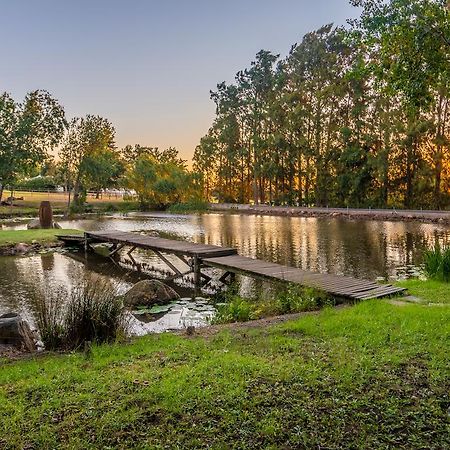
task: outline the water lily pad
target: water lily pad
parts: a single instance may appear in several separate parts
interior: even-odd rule
[[[213,306],[209,305],[199,305],[193,309],[196,311],[201,312],[211,312],[215,311],[215,308]]]
[[[165,312],[168,312],[172,307],[172,305],[168,304],[170,305],[156,305],[151,308],[149,312],[152,314],[157,314]]]

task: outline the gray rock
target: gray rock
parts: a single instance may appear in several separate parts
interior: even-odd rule
[[[30,229],[41,229],[40,219],[33,219],[27,224],[27,228]],[[52,227],[52,228],[57,229],[62,229],[62,228],[60,224],[56,222],[53,222]]]
[[[27,225],[27,229],[40,229],[41,227],[39,219],[32,219]]]
[[[28,323],[19,315],[14,313],[8,313],[0,316],[0,344],[12,345],[19,349],[23,349],[29,351],[36,351],[36,345],[33,333],[30,328]]]
[[[28,250],[29,252],[30,246],[27,244],[23,243],[19,243],[15,245],[14,250],[14,254],[22,254],[27,252]]]
[[[157,280],[142,280],[135,284],[124,296],[124,302],[125,306],[150,306],[158,304],[166,304],[181,297],[172,288]]]

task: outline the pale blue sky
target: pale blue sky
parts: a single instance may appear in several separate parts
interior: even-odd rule
[[[226,1],[206,0],[126,0],[0,0],[0,91],[8,91],[19,101],[27,91],[39,88],[48,90],[63,104],[69,117],[91,114],[98,114],[110,119],[116,127],[118,145],[139,143],[164,148],[170,145],[177,147],[184,158],[190,158],[201,136],[206,133],[214,116],[214,105],[209,99],[209,92],[220,80],[232,81],[236,72],[248,66],[258,51],[262,48],[286,55],[292,44],[299,41],[305,33],[327,23],[344,24],[347,18],[357,16],[357,11],[348,4],[348,0],[230,0]]]

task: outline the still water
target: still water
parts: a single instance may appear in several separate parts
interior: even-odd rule
[[[110,230],[137,231],[170,238],[188,240],[194,242],[236,247],[241,255],[253,257],[314,271],[349,275],[369,279],[398,277],[403,275],[407,269],[419,265],[424,249],[434,245],[437,240],[442,244],[450,244],[450,228],[442,225],[413,222],[356,221],[336,219],[280,217],[230,214],[176,215],[160,213],[131,213],[125,216],[117,215],[106,217],[60,222],[63,227],[90,230]],[[29,320],[33,321],[32,298],[48,290],[62,289],[68,291],[73,284],[93,272],[118,283],[119,290],[126,291],[139,277],[113,265],[110,260],[93,255],[85,262],[83,254],[71,253],[47,253],[32,256],[0,258],[0,313],[11,310],[22,313]],[[189,323],[200,325],[204,317],[188,298],[193,294],[188,285],[174,286],[185,300],[183,305],[175,305],[174,311],[149,321],[139,320],[134,326],[137,334],[183,326]],[[157,257],[139,252],[136,258],[154,269],[164,269]],[[8,228],[22,229],[26,227],[25,223],[11,224]],[[247,279],[241,279],[243,288],[248,288],[253,283]],[[127,268],[127,261],[123,258],[122,266]]]

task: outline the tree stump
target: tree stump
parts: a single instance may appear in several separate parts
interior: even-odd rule
[[[43,229],[49,229],[53,227],[53,214],[51,205],[49,201],[42,201],[40,205],[39,212],[39,217],[40,227]]]

